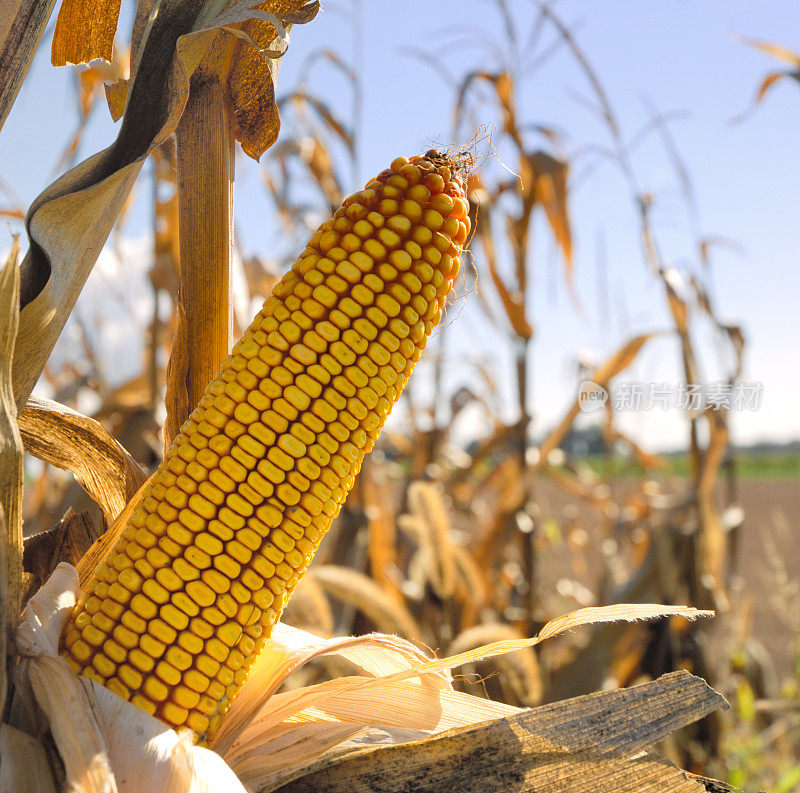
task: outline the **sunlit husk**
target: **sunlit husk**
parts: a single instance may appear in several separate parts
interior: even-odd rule
[[[190,732],[177,733],[153,717],[90,680],[75,676],[57,653],[60,634],[79,593],[77,570],[63,562],[27,605],[17,637],[23,674],[27,676],[63,759],[68,789],[89,793],[104,791],[169,793],[226,791],[271,790],[360,745],[401,743],[521,713],[521,709],[454,691],[449,671],[454,666],[530,647],[549,637],[591,622],[642,619],[674,614],[692,618],[706,613],[688,608],[640,604],[584,609],[549,622],[535,638],[494,642],[448,658],[432,659],[402,638],[377,634],[327,639],[279,624],[217,735],[213,751],[192,745]],[[314,658],[336,654],[358,667],[363,674],[341,677],[317,685],[275,693],[290,674]],[[6,769],[23,768],[22,756],[38,751],[28,742],[5,732],[1,740],[16,756]]]

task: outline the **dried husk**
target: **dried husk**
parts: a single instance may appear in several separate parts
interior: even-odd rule
[[[507,732],[511,720],[536,713],[454,691],[449,671],[453,666],[533,646],[544,639],[590,622],[642,619],[671,614],[693,617],[705,614],[689,608],[646,605],[623,605],[581,610],[551,622],[533,639],[500,641],[446,658],[434,660],[402,638],[380,635],[326,639],[279,624],[216,737],[213,751],[192,745],[190,732],[175,733],[161,722],[88,679],[75,676],[58,653],[59,637],[79,593],[77,570],[63,562],[26,607],[17,637],[22,675],[28,678],[39,707],[44,713],[64,763],[67,789],[82,793],[216,791],[273,790],[314,770],[335,768],[338,761],[363,743],[392,744],[423,740],[467,741],[479,724],[497,739],[498,730]],[[290,674],[315,657],[335,653],[359,667],[360,673],[313,686],[275,693]],[[690,720],[720,705],[721,698],[698,681],[704,692]],[[19,768],[20,753],[36,751],[27,741],[3,739],[16,755],[8,768]],[[581,734],[583,743],[600,738],[591,729]],[[413,754],[418,763],[428,751]],[[664,789],[691,790],[684,786]]]

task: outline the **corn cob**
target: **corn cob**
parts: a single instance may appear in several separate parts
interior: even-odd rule
[[[175,727],[187,725],[205,742],[213,735],[342,503],[438,320],[456,273],[470,226],[459,166],[432,150],[423,157],[398,158],[362,191],[353,195],[316,232],[226,360],[170,447],[117,542],[84,591],[65,631],[64,654],[71,667]]]

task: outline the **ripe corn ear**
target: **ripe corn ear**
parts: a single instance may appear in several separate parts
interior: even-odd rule
[[[350,198],[319,228],[223,364],[171,446],[112,551],[96,571],[76,607],[65,632],[64,655],[73,668],[175,727],[187,725],[205,741],[212,737],[342,503],[435,326],[455,278],[470,225],[459,167],[433,150],[423,157],[401,158]]]

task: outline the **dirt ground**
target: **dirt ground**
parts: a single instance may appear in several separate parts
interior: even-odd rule
[[[751,481],[739,483],[739,501],[745,512],[745,522],[739,538],[734,571],[737,588],[732,597],[734,608],[748,612],[752,636],[764,647],[780,678],[793,673],[793,652],[799,652],[797,644],[800,627],[800,481]]]
[[[708,653],[730,653],[735,645],[745,644],[759,660],[765,672],[776,686],[783,680],[795,674],[795,659],[800,650],[800,495],[800,480],[769,481],[750,479],[738,483],[736,502],[744,509],[745,522],[730,538],[732,543],[731,610],[727,615],[721,613],[709,628]],[[599,538],[597,513],[545,481],[537,488],[536,497],[544,524],[550,520],[568,540],[566,553],[545,551],[540,557],[539,586],[546,593],[569,592],[569,580],[585,586],[589,592],[597,592],[603,545]],[[622,482],[614,486],[615,500],[631,489]]]

